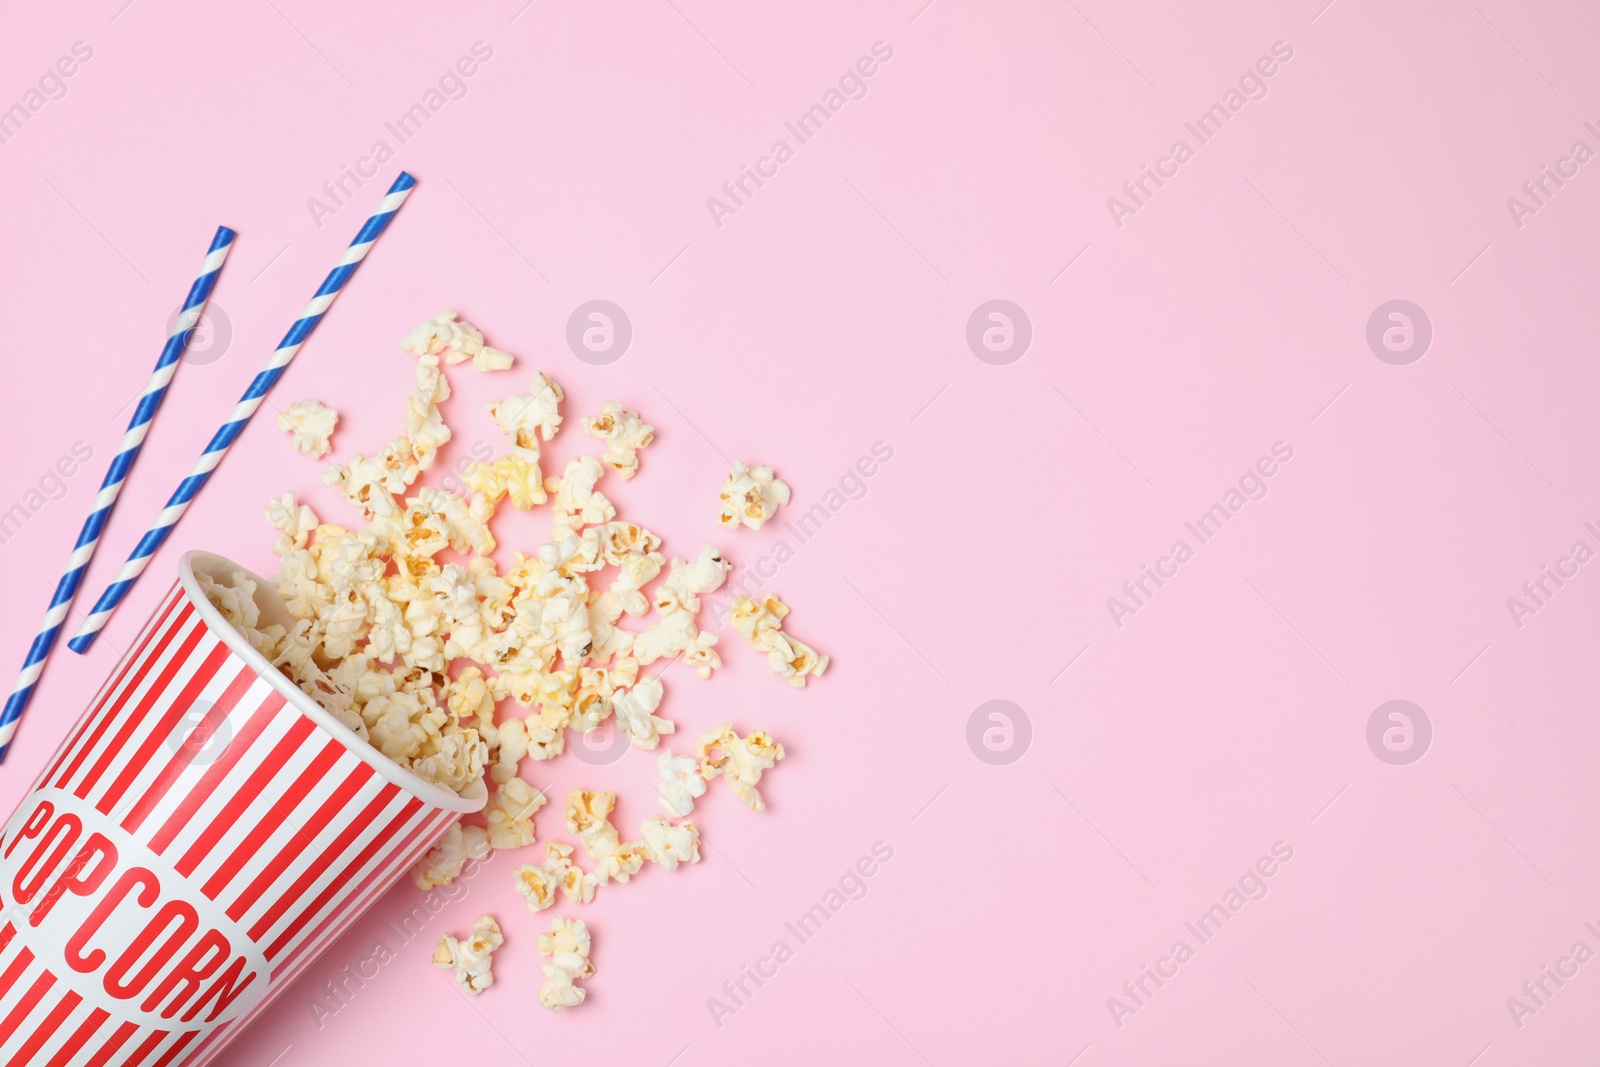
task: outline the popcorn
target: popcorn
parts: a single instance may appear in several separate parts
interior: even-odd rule
[[[553,502],[554,518],[551,534],[552,540],[558,540],[586,526],[608,523],[616,516],[615,507],[596,487],[603,472],[601,465],[594,457],[585,455],[569,462],[562,475],[553,486],[547,482],[546,488],[556,494]]]
[[[763,466],[751,468],[736,460],[732,470],[725,481],[721,494],[722,508],[718,521],[724,526],[735,528],[741,525],[758,530],[774,515],[779,506],[788,504],[791,498],[791,491],[788,485],[776,477],[772,468]]]
[[[714,670],[721,668],[721,660],[714,647],[718,642],[718,636],[710,632],[702,630],[684,651],[684,662],[694,668],[701,679],[710,679]]]
[[[714,546],[708,544],[703,547],[699,556],[692,561],[673,558],[668,580],[664,583],[665,589],[689,611],[699,611],[698,597],[714,592],[722,586],[732,565],[722,557]]]
[[[270,658],[286,635],[281,626],[273,626],[259,630],[259,608],[255,600],[256,584],[244,571],[235,571],[230,574],[226,583],[217,582],[201,572],[196,575],[202,590],[213,605],[231,624],[245,636],[256,650]]]
[[[285,411],[280,413],[277,420],[278,430],[291,434],[291,445],[295,451],[317,458],[327,455],[331,450],[331,438],[339,418],[338,413],[312,398],[294,403]]]
[[[497,850],[515,849],[533,844],[535,839],[533,816],[546,802],[546,797],[521,778],[514,777],[501,784],[493,793],[485,810],[490,845]]]
[[[782,621],[791,610],[773,594],[755,602],[743,594],[735,597],[730,617],[736,629],[753,649],[768,653],[769,670],[788,679],[793,687],[803,688],[808,677],[821,677],[829,663],[829,657],[818,653],[802,642],[782,632]]]
[[[522,396],[515,396],[488,405],[488,409],[502,430],[513,439],[514,445],[538,457],[540,437],[546,442],[553,438],[562,421],[558,406],[564,398],[563,389],[541,372],[535,371],[532,394]]]
[[[586,667],[579,670],[577,678],[577,691],[573,699],[570,726],[581,733],[588,734],[599,728],[602,723],[615,712],[614,700],[617,684],[635,680],[620,666],[612,670]]]
[[[760,649],[766,642],[768,635],[780,631],[783,618],[791,611],[778,597],[770,595],[756,602],[743,594],[736,596],[729,617],[736,630],[752,647]]]
[[[511,453],[499,457],[490,463],[479,462],[471,464],[463,473],[463,478],[470,490],[489,505],[497,504],[501,499],[508,499],[517,510],[527,511],[548,500],[536,452],[515,448]]]
[[[489,740],[492,765],[490,772],[491,779],[497,784],[504,784],[517,775],[519,763],[529,755],[530,741],[526,721],[514,717],[503,723],[485,728],[485,735]]]
[[[441,358],[448,364],[456,364],[470,359],[475,369],[481,372],[504,370],[512,366],[514,359],[512,355],[484,344],[483,333],[470,323],[459,319],[456,311],[445,310],[409,332],[402,341],[402,348],[419,357],[424,364],[437,367]]]
[[[612,521],[605,526],[602,544],[606,562],[618,567],[618,575],[607,592],[615,598],[619,613],[608,620],[614,623],[621,611],[636,617],[646,614],[652,604],[642,591],[644,586],[656,578],[666,563],[665,557],[656,550],[660,542],[658,536],[632,524]]]
[[[701,606],[700,597],[721,587],[731,566],[712,545],[706,545],[694,562],[673,558],[668,576],[656,593],[653,604],[660,618],[652,627],[634,636],[630,650],[643,666],[662,658],[687,653],[698,644],[695,662],[703,677],[709,676],[711,668],[720,664],[714,653],[707,654],[707,645],[715,642],[715,636],[704,641],[696,619]]]
[[[675,870],[680,863],[699,863],[699,832],[693,821],[674,824],[664,816],[656,815],[648,817],[643,824],[641,832],[645,852],[649,859],[657,863],[667,870]]]
[[[450,827],[436,844],[412,868],[411,875],[413,883],[423,890],[450,884],[460,876],[468,860],[482,861],[491,853],[486,832],[480,827],[465,827],[459,822]]]
[[[630,631],[625,630],[615,625],[623,612],[622,602],[616,594],[609,592],[592,592],[588,605],[588,623],[591,635],[591,662],[606,663],[626,656],[631,650],[635,635]]]
[[[668,611],[657,623],[646,630],[634,635],[629,652],[643,665],[649,665],[659,659],[676,656],[686,651],[694,641],[698,628],[694,614],[685,610],[675,608]]]
[[[658,678],[647,677],[639,680],[632,688],[618,692],[613,702],[619,724],[635,747],[648,750],[658,747],[660,735],[673,733],[676,727],[672,722],[654,715],[665,690]]]
[[[488,683],[481,669],[475,666],[468,666],[446,689],[447,709],[466,726],[476,721],[487,727],[492,727],[495,707]]]
[[[598,886],[604,886],[613,880],[624,884],[641,869],[648,856],[642,843],[638,842],[618,843],[613,847],[602,847],[596,858],[596,867],[590,876]]]
[[[766,808],[757,787],[764,771],[770,769],[785,756],[784,748],[764,731],[755,731],[742,740],[728,723],[702,734],[699,739],[697,753],[700,759],[700,774],[707,780],[720,776],[724,778],[742,802],[752,810],[759,812]]]
[[[577,789],[568,793],[565,803],[564,816],[568,831],[577,834],[592,856],[598,843],[609,841],[614,844],[617,840],[617,832],[608,819],[615,806],[616,796],[614,792],[599,792]]]
[[[539,990],[538,999],[541,1005],[553,1011],[559,1011],[580,1004],[586,996],[585,990],[573,984],[578,980],[595,975],[595,968],[590,961],[591,939],[584,921],[555,918],[549,934],[541,934],[538,939],[539,953],[552,959],[540,969],[546,980]]]
[[[433,738],[440,736],[447,717],[444,710],[428,706],[418,694],[397,692],[373,698],[360,709],[360,715],[367,728],[370,742],[393,761],[406,767],[414,757],[418,757]]]
[[[675,754],[667,750],[657,758],[659,781],[657,787],[662,804],[668,813],[680,818],[689,815],[693,809],[694,800],[706,792],[706,779],[700,775],[700,764],[695,758]]]
[[[202,573],[196,575],[201,587],[214,607],[237,629],[253,629],[259,621],[259,609],[254,599],[256,584],[243,570],[236,570],[230,574],[225,582],[214,581],[209,575]]]
[[[808,677],[819,677],[825,672],[830,658],[817,652],[795,638],[780,633],[772,636],[768,649],[768,669],[777,675],[787,678],[793,687],[803,688]]]
[[[432,753],[413,760],[411,770],[422,778],[440,785],[459,795],[467,791],[471,784],[482,780],[489,757],[489,747],[473,729],[464,730],[447,723]]]
[[[554,905],[558,888],[569,903],[587,903],[592,901],[596,886],[596,881],[571,862],[572,846],[557,841],[547,844],[545,861],[538,865],[522,865],[513,869],[512,874],[516,891],[525,899],[529,911],[536,913]]]
[[[392,516],[399,510],[394,496],[403,493],[422,473],[415,454],[406,438],[401,437],[394,440],[378,455],[369,459],[360,453],[352,457],[348,465],[331,465],[323,474],[324,485],[341,487],[347,500],[367,517]]]
[[[264,514],[271,526],[280,531],[280,536],[274,547],[274,552],[281,557],[294,550],[305,548],[311,534],[319,524],[319,520],[310,507],[298,503],[293,492],[287,492],[270,501],[264,509]]]
[[[591,859],[597,863],[591,877],[597,886],[606,886],[612,879],[625,884],[642,866],[648,855],[641,843],[622,843],[618,832],[609,820],[617,799],[612,792],[595,792],[579,789],[569,793],[566,800],[565,815],[568,830],[578,835]]]
[[[444,969],[453,970],[456,983],[466,993],[476,996],[493,984],[492,955],[505,942],[502,932],[492,916],[486,914],[478,917],[471,934],[463,941],[446,932],[433,954],[433,964]]]
[[[723,587],[732,565],[710,544],[692,558],[666,558],[659,535],[623,517],[599,486],[608,468],[625,480],[634,476],[655,429],[613,400],[581,423],[606,452],[575,457],[554,476],[541,469],[541,452],[561,428],[564,391],[543,373],[534,373],[531,391],[488,406],[509,441],[504,454],[460,467],[459,493],[420,483],[453,435],[440,408],[452,395],[445,367],[470,360],[478,371],[506,369],[513,357],[486,344],[481,331],[447,310],[407,334],[403,346],[418,358],[399,433],[378,449],[326,467],[323,480],[362,515],[350,528],[325,522],[288,492],[265,507],[279,563],[274,589],[291,622],[263,627],[255,580],[243,572],[200,582],[209,601],[271,662],[346,728],[413,775],[462,796],[489,795],[482,813],[450,827],[409,873],[422,890],[453,884],[470,861],[536,844],[534,817],[547,798],[521,776],[524,762],[552,760],[565,753],[569,731],[591,733],[612,716],[633,746],[655,750],[676,726],[658,713],[665,695],[661,681],[640,671],[658,660],[680,657],[703,679],[721,669],[718,636],[698,624],[703,598]],[[615,793],[575,789],[565,797],[563,817],[587,859],[575,862],[575,844],[554,841],[512,871],[515,887],[532,912],[592,901],[599,887],[630,881],[649,862],[670,869],[699,860],[700,830],[687,819],[712,778],[723,777],[746,805],[761,811],[759,780],[785,753],[765,732],[742,738],[726,725],[701,737],[694,755],[660,752],[657,769],[663,814],[644,819],[638,840],[625,841],[613,823]],[[828,660],[782,631],[788,607],[771,597],[735,603],[735,627],[795,686],[821,673]],[[591,974],[587,927],[558,919],[540,947],[550,957],[539,1001],[556,1010],[584,1000],[576,981]],[[791,497],[770,468],[739,465],[725,485],[723,524],[757,528]],[[473,995],[491,984],[490,957],[504,939],[491,916],[483,916],[468,938],[441,940],[435,960]],[[492,520],[505,501],[520,510],[550,506],[549,535],[499,563]],[[308,400],[284,415],[301,451],[326,456],[338,414]]]
[[[654,427],[643,422],[638,413],[626,410],[617,401],[606,401],[599,416],[582,420],[584,428],[591,436],[607,441],[607,450],[602,460],[625,480],[631,479],[638,469],[638,453],[652,442]]]
[[[440,447],[451,439],[452,432],[444,422],[437,405],[450,396],[448,382],[436,368],[419,366],[416,373],[417,389],[406,398],[405,437],[394,444],[408,446],[419,470],[427,470],[432,466]]]

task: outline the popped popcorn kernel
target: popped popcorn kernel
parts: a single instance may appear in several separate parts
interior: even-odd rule
[[[638,453],[653,441],[654,427],[642,421],[638,413],[624,409],[617,401],[605,401],[599,416],[583,419],[583,427],[590,436],[606,441],[608,447],[602,461],[625,480],[632,478],[639,468]]]
[[[558,1011],[581,1004],[587,993],[574,983],[597,973],[590,959],[591,938],[586,924],[581,920],[559,918],[553,919],[550,933],[539,935],[538,944],[540,955],[551,957],[551,962],[541,967],[545,980],[538,993],[539,1003],[551,1011]]]
[[[804,688],[808,677],[821,677],[829,664],[829,658],[782,631],[783,621],[790,610],[776,595],[768,595],[758,602],[739,594],[734,600],[730,617],[736,629],[752,649],[767,653],[769,669],[775,674],[787,678],[793,687]]]
[[[615,793],[578,789],[568,793],[564,813],[568,830],[578,835],[595,868],[591,876],[597,886],[606,886],[613,880],[625,884],[641,867],[648,856],[641,842],[624,843],[610,819],[616,800]]]
[[[453,976],[458,986],[469,995],[479,995],[493,984],[492,961],[493,952],[504,944],[503,934],[492,916],[486,914],[478,917],[471,934],[460,940],[448,933],[443,936],[433,955],[433,961],[436,966],[453,971]]]
[[[331,437],[335,430],[339,417],[337,412],[312,398],[293,403],[287,410],[280,412],[277,420],[278,430],[291,434],[291,447],[296,451],[314,458],[326,456],[331,450]]]
[[[672,722],[653,714],[659,706],[664,692],[663,684],[656,678],[641,678],[632,688],[618,692],[613,701],[619,724],[635,747],[648,750],[656,748],[661,735],[674,733],[676,728]]]
[[[746,738],[740,738],[728,723],[701,735],[697,747],[701,776],[708,780],[720,776],[727,782],[741,801],[752,810],[759,812],[765,810],[765,804],[757,788],[764,771],[772,769],[785,755],[784,747],[764,731],[754,731]]]
[[[712,545],[705,545],[696,560],[672,559],[668,576],[657,591],[653,603],[659,619],[651,627],[634,635],[629,652],[644,666],[659,659],[687,654],[699,644],[695,659],[697,670],[704,669],[707,674],[721,662],[705,647],[711,642],[702,641],[697,619],[701,606],[701,596],[715,591],[721,587],[731,566]]]
[[[693,822],[686,821],[680,824],[674,824],[664,816],[655,815],[647,818],[641,828],[644,850],[649,859],[667,870],[675,870],[680,863],[697,863],[700,859],[699,846],[700,836],[697,828]]]
[[[667,750],[657,757],[658,777],[657,789],[663,806],[668,813],[679,818],[687,816],[692,812],[695,799],[703,795],[706,790],[706,779],[700,775],[700,762],[692,757],[679,755]]]
[[[298,502],[293,492],[285,492],[281,496],[270,501],[264,509],[264,514],[271,526],[281,533],[274,547],[274,553],[281,557],[292,551],[305,548],[312,533],[321,524],[310,507]]]
[[[612,792],[601,792],[577,789],[569,792],[565,800],[564,817],[568,831],[579,835],[580,839],[592,854],[597,842],[617,839],[617,832],[608,820],[616,804],[616,794]]]
[[[219,582],[202,573],[195,574],[208,601],[248,640],[254,649],[270,659],[277,653],[277,649],[288,636],[280,625],[259,626],[259,607],[255,599],[256,582],[244,571],[233,571],[224,582]]]
[[[547,480],[546,489],[553,492],[554,519],[551,531],[552,541],[558,541],[586,526],[593,526],[607,523],[616,517],[615,506],[596,488],[604,469],[593,456],[585,455],[570,461],[560,477],[553,486]]]
[[[477,371],[487,372],[509,369],[515,360],[511,354],[487,345],[481,331],[470,323],[460,319],[454,310],[445,310],[409,332],[402,341],[402,347],[428,365],[437,367],[440,361],[453,365],[469,360]]]
[[[603,850],[596,858],[596,866],[590,877],[600,886],[608,885],[612,881],[624,884],[642,868],[648,857],[642,842],[619,842],[613,847]]]
[[[254,599],[256,584],[245,571],[238,570],[231,573],[225,582],[215,580],[209,575],[202,573],[196,575],[202,589],[213,606],[237,629],[254,629],[259,621],[259,608]]]
[[[475,721],[485,727],[493,727],[495,704],[490,692],[489,684],[481,669],[476,666],[469,666],[446,688],[447,709],[464,725],[472,725]]]
[[[714,647],[718,642],[718,635],[702,629],[684,651],[684,662],[695,670],[701,679],[710,679],[714,671],[722,666],[720,657]]]
[[[413,759],[409,769],[425,780],[435,783],[459,795],[466,792],[472,784],[482,780],[489,760],[489,747],[473,729],[462,729],[447,720],[439,737],[433,740],[430,751]]]
[[[569,903],[589,903],[593,898],[597,883],[571,861],[572,846],[559,842],[547,843],[545,860],[537,865],[521,865],[512,870],[515,889],[524,899],[530,912],[538,913],[555,903],[558,889]]]
[[[468,861],[480,861],[488,857],[491,851],[485,829],[480,827],[464,826],[458,822],[451,826],[429,852],[412,867],[411,876],[413,883],[423,890],[450,884],[460,875]]]
[[[513,777],[498,786],[493,792],[485,811],[490,845],[498,851],[525,847],[534,843],[535,835],[533,816],[546,802],[546,796],[522,779]]]
[[[488,409],[503,432],[510,436],[517,447],[531,453],[537,458],[540,439],[548,441],[553,438],[562,421],[558,407],[565,397],[560,386],[541,372],[535,371],[532,392],[489,404]]]
[[[721,492],[722,507],[718,520],[723,525],[733,529],[741,525],[758,531],[776,512],[780,506],[788,504],[791,498],[790,486],[776,477],[772,467],[760,466],[752,468],[736,460]]]
[[[489,462],[476,462],[467,467],[462,477],[474,495],[491,505],[506,499],[518,510],[527,511],[548,500],[537,453],[522,449],[515,449]]]

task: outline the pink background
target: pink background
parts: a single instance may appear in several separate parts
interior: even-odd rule
[[[729,632],[715,682],[669,673],[667,711],[684,736],[724,720],[772,730],[789,748],[757,817],[717,788],[698,805],[706,862],[607,890],[587,909],[598,970],[583,1008],[556,1016],[536,1008],[538,917],[523,912],[500,855],[407,946],[389,926],[422,898],[400,886],[224,1057],[228,1065],[417,1062],[473,1050],[501,1062],[812,1063],[1570,1064],[1600,1057],[1600,963],[1590,962],[1519,1028],[1506,1002],[1600,923],[1600,861],[1593,843],[1600,580],[1591,564],[1518,629],[1505,602],[1600,521],[1593,301],[1600,178],[1592,161],[1519,229],[1505,203],[1600,120],[1599,13],[1580,3],[1443,0],[1181,4],[906,2],[740,5],[726,3],[374,5],[97,0],[0,16],[0,108],[82,39],[94,55],[0,152],[11,410],[0,510],[20,501],[79,439],[95,458],[0,547],[11,603],[0,636],[19,661],[178,302],[218,222],[242,233],[215,296],[233,334],[182,368],[79,602],[88,606],[400,166],[421,180],[410,202],[271,399],[278,407],[314,395],[343,412],[336,454],[375,449],[397,429],[412,370],[398,338],[440,307],[457,307],[522,360],[509,377],[455,372],[453,459],[496,432],[481,407],[543,368],[566,388],[571,420],[617,398],[658,426],[639,479],[606,491],[683,555],[710,539],[750,565],[787,534],[719,531],[713,518],[726,456],[775,464],[808,509],[880,440],[894,455],[768,585],[793,605],[792,630],[836,657],[816,688],[791,693]],[[9,810],[168,584],[180,551],[201,546],[270,569],[265,497],[294,488],[332,521],[352,521],[264,410],[86,662],[60,650],[0,779],[0,809]],[[1280,439],[1294,449],[1269,486],[1119,629],[1105,604]],[[705,204],[879,40],[894,57],[720,229]],[[1278,42],[1294,51],[1254,100],[1119,229],[1105,205]],[[478,40],[494,53],[346,209],[316,225],[306,201],[357,159]],[[1278,840],[1294,858],[1120,1028],[1106,1002],[1156,960]],[[508,929],[493,990],[469,1003],[426,960],[434,940],[488,910]],[[653,758],[632,751],[603,769],[569,756],[530,775],[556,796],[577,785],[619,789],[625,827],[652,812]],[[624,307],[636,337],[616,364],[581,363],[564,342],[572,309],[597,297]],[[1367,348],[1368,315],[1397,297],[1426,309],[1435,339],[1420,362],[1392,367]],[[1033,344],[1010,366],[980,362],[964,340],[972,309],[999,297],[1026,309]],[[1424,708],[1435,734],[1421,761],[1392,767],[1368,750],[1367,717],[1396,697]],[[1031,722],[1031,747],[1009,766],[984,763],[967,746],[968,717],[992,699],[1015,701]],[[894,856],[807,945],[784,930],[880,840]],[[782,937],[796,955],[719,1027],[706,1003]],[[320,1020],[311,1001],[382,941],[399,955]],[[546,519],[502,521],[502,542],[531,549]],[[552,450],[558,461],[595,445],[569,428]],[[539,817],[540,836],[564,836],[555,804]]]

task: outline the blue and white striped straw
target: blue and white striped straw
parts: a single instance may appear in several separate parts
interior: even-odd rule
[[[106,589],[68,646],[78,653],[86,652],[206,482],[278,379],[415,186],[416,179],[402,171],[374,213],[366,221],[338,264],[329,274],[300,317],[288,331],[265,368],[256,376],[223,426],[216,433],[193,468],[168,501],[153,526],[146,533],[111,585]]]
[[[178,315],[156,365],[139,399],[118,451],[108,469],[93,508],[83,526],[64,574],[60,578],[43,622],[29,650],[23,669],[0,715],[0,762],[3,758],[64,623],[124,483],[200,318],[237,234],[227,227],[219,227],[200,271]]]

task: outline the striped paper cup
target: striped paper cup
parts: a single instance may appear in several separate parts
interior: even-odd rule
[[[204,597],[195,573],[222,579],[239,568],[215,554],[190,552],[180,560],[180,577],[0,834],[0,1067],[207,1064],[460,817],[484,807],[484,788],[460,797],[410,774],[345,728],[256,652]],[[268,585],[259,580],[264,623],[290,621]]]

